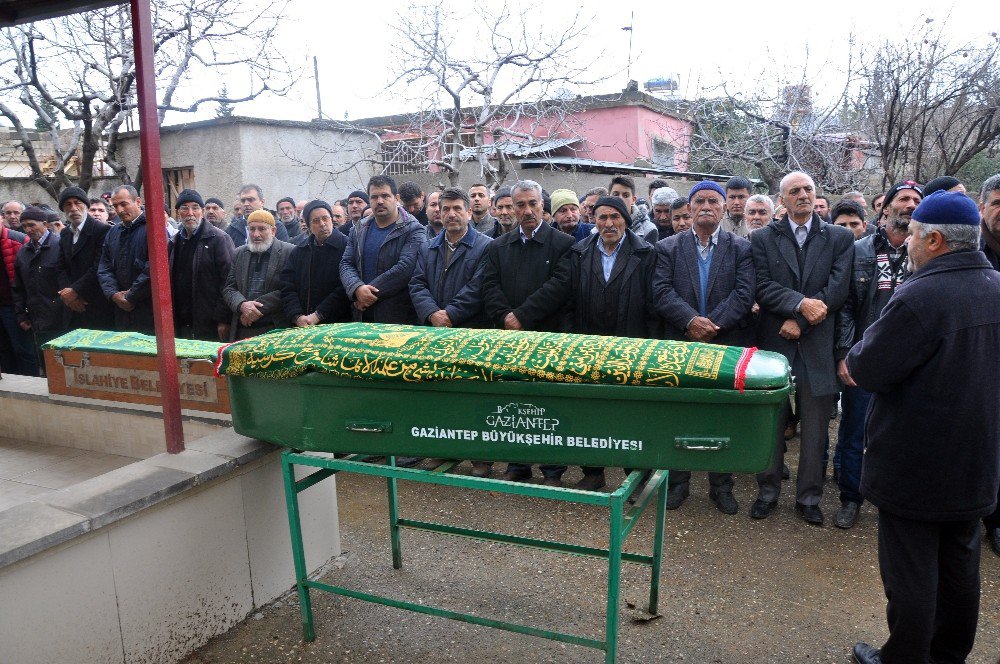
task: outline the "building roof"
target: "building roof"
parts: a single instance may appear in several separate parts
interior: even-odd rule
[[[637,87],[631,85],[619,93],[592,95],[581,95],[568,99],[555,99],[542,103],[543,109],[547,103],[552,106],[563,106],[568,103],[582,111],[595,109],[628,106],[639,106],[687,122],[691,122],[686,112],[686,101],[678,99],[663,99],[641,91]],[[345,125],[352,125],[370,130],[386,127],[406,126],[419,119],[423,113],[414,112],[344,121]],[[477,116],[482,110],[481,106],[462,108],[463,114]],[[443,109],[442,113],[446,113],[451,109]]]
[[[535,159],[521,159],[519,163],[520,168],[529,169],[539,169],[549,167],[554,167],[560,169],[606,174],[620,174],[625,173],[660,175],[675,178],[711,180],[723,182],[729,180],[734,175],[680,171],[635,165],[631,165],[614,162],[572,157],[547,157]],[[755,184],[759,184],[759,180],[750,179]]]
[[[124,3],[125,0],[4,0],[0,4],[0,27],[22,24],[83,11],[90,11]]]
[[[337,131],[351,133],[359,133],[370,135],[370,132],[365,131],[348,126],[341,123],[327,120],[296,121],[292,120],[281,120],[243,116],[229,116],[178,124],[161,126],[160,131],[161,135],[197,129],[235,125],[249,125],[271,127],[280,127],[327,131]],[[122,138],[130,138],[138,135],[137,131],[120,134]]]

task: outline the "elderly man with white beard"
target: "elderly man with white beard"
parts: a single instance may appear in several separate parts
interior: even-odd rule
[[[236,250],[231,269],[222,293],[223,300],[232,313],[229,340],[233,341],[253,337],[286,325],[282,304],[280,276],[294,245],[275,239],[276,223],[274,217],[264,209],[251,213],[247,219],[248,243]]]
[[[230,237],[203,218],[204,203],[198,191],[187,189],[179,193],[174,208],[182,228],[170,243],[168,256],[174,312],[175,334],[178,338],[189,338],[207,340],[228,340],[230,336],[230,313],[222,298],[222,290],[231,269],[235,248]]]

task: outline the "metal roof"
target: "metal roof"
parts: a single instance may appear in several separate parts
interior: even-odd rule
[[[124,0],[0,0],[0,27],[33,22],[73,13],[104,8],[119,4],[125,4]]]
[[[553,167],[589,172],[610,174],[627,173],[661,175],[676,178],[701,179],[723,181],[730,179],[734,175],[680,171],[632,165],[614,162],[572,157],[549,157],[536,159],[521,159],[518,166],[527,169]],[[755,184],[759,184],[760,180],[750,179]]]
[[[503,143],[500,149],[504,155],[512,157],[526,157],[533,154],[547,153],[552,151],[582,141],[578,136],[570,138],[556,138],[544,139],[536,143],[508,142]],[[463,161],[475,158],[481,153],[488,157],[496,156],[497,148],[496,143],[479,147],[466,148],[460,151],[460,157]]]

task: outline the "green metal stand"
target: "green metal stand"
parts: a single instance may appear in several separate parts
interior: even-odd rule
[[[362,454],[340,458],[287,450],[282,455],[282,466],[298,595],[300,600],[304,640],[313,642],[315,635],[309,590],[314,589],[416,612],[597,649],[605,651],[607,663],[615,662],[618,642],[621,564],[626,561],[651,567],[648,613],[656,614],[664,540],[663,532],[667,497],[667,470],[632,471],[621,486],[612,493],[586,491],[451,474],[447,473],[459,462],[451,461],[431,470],[395,467],[395,457],[388,457],[386,465],[367,462]],[[392,559],[395,570],[402,568],[401,528],[407,528],[529,547],[548,551],[608,559],[608,587],[605,638],[601,640],[547,630],[375,595],[311,580],[307,576],[297,495],[338,472],[348,472],[385,477],[387,481]],[[609,547],[605,549],[512,535],[399,517],[397,483],[399,479],[411,481],[610,507],[610,530]],[[623,544],[647,506],[656,500],[656,520],[652,556],[623,552]],[[297,464],[321,469],[301,480],[295,480],[294,468]],[[641,481],[649,473],[648,482]]]

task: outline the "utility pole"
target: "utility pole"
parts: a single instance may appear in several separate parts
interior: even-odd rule
[[[316,92],[318,116],[319,120],[323,118],[320,88],[320,83],[318,77],[318,60],[316,56],[313,57],[314,71],[314,77],[316,88]]]
[[[627,31],[629,34],[629,39],[628,62],[627,73],[628,81],[631,82],[631,73],[630,75],[631,65],[632,43],[634,19],[634,10],[632,10],[630,17],[630,21],[629,25],[622,28],[623,31]]]

